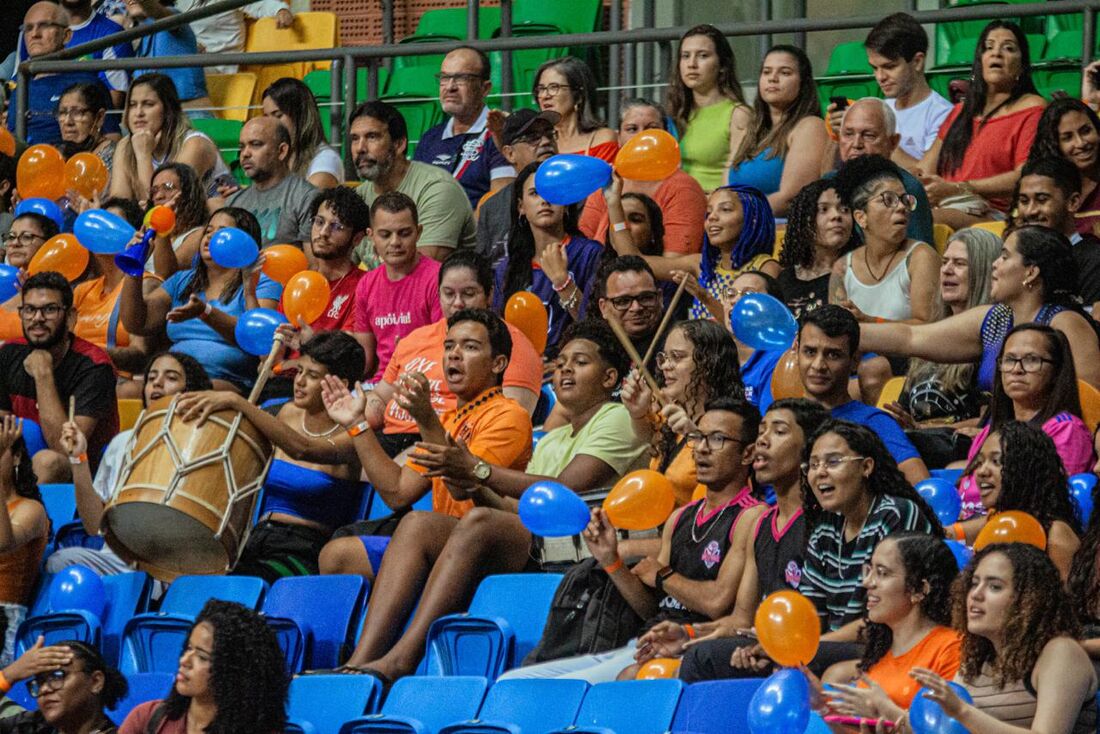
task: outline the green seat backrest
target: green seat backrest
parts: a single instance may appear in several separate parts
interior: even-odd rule
[[[830,76],[870,75],[874,72],[867,59],[865,47],[861,41],[838,44],[830,56],[825,75]]]
[[[1042,56],[1043,60],[1053,61],[1074,60],[1079,61],[1081,57],[1083,40],[1083,32],[1078,29],[1067,29],[1059,31],[1054,35],[1048,38],[1045,52]]]
[[[446,8],[426,11],[421,17],[413,36],[435,36],[463,40],[467,38],[467,14],[465,8]],[[501,22],[501,12],[499,7],[480,7],[478,14],[479,38],[486,39],[493,37],[499,30]]]
[[[602,0],[534,0],[513,0],[513,28],[530,24],[537,25],[556,26],[564,33],[588,33],[599,29],[602,10]]]

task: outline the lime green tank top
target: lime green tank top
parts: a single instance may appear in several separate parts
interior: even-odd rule
[[[695,178],[704,190],[709,192],[724,184],[723,173],[729,158],[729,132],[732,113],[738,103],[727,98],[715,104],[694,110],[680,140],[682,167],[688,174]]]

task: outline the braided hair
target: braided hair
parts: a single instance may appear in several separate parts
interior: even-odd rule
[[[723,191],[733,192],[739,199],[743,213],[743,224],[730,255],[732,269],[739,269],[757,255],[771,252],[774,246],[775,236],[775,219],[769,203],[765,195],[757,189],[750,186],[738,185],[719,186],[711,196]],[[701,270],[699,281],[705,288],[713,281],[721,253],[717,246],[711,244],[708,235],[704,233],[703,248],[700,266]]]

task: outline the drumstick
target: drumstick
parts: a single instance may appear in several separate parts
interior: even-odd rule
[[[648,365],[651,358],[660,341],[662,335],[671,320],[672,316],[685,289],[690,274],[686,273],[677,288],[655,333],[643,359],[642,364]]]
[[[255,384],[248,398],[249,402],[255,404],[257,401],[272,372],[275,361],[283,350],[283,344],[284,338],[281,333],[275,333],[272,348],[265,360],[258,376]]]
[[[650,389],[655,399],[662,408],[665,404],[660,388],[648,370],[638,354],[616,314],[609,314],[607,320],[613,331],[630,358],[634,361],[638,368],[640,374]]]
[[[74,421],[75,413],[75,395],[70,395],[69,401],[68,420],[70,423]]]

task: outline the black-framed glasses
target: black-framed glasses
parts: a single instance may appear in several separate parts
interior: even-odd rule
[[[1054,364],[1054,361],[1035,354],[1028,354],[1022,357],[1015,357],[1007,355],[1003,356],[1000,361],[1001,372],[1009,372],[1014,371],[1018,365],[1024,373],[1036,373],[1040,371],[1044,364]]]
[[[473,86],[485,80],[481,75],[470,73],[459,73],[451,74],[437,73],[435,77],[442,88],[448,86],[452,83],[468,86]]]
[[[808,473],[818,470],[823,467],[830,472],[835,471],[840,468],[842,464],[851,461],[860,461],[867,457],[857,455],[851,456],[830,455],[822,459],[812,459],[808,462],[802,463],[801,468],[803,472]]]
[[[886,191],[874,198],[888,208],[895,208],[900,204],[909,212],[915,211],[917,204],[917,199],[913,194],[905,193],[900,195],[890,191]]]
[[[656,308],[660,303],[661,295],[659,291],[647,291],[632,295],[625,295],[607,299],[617,311],[624,312],[628,310],[635,301],[641,308]]]
[[[45,319],[50,320],[55,319],[66,311],[65,307],[57,304],[48,304],[40,307],[29,305],[23,305],[18,307],[17,311],[22,319],[29,321],[33,320],[38,315],[42,315]]]
[[[519,143],[525,143],[533,146],[538,144],[542,139],[547,137],[553,140],[557,140],[559,136],[556,129],[552,128],[549,132],[544,131],[540,132],[534,131],[529,131],[518,137],[513,140],[512,145]]]
[[[64,682],[69,673],[63,669],[59,669],[54,671],[37,675],[27,683],[27,688],[29,692],[33,697],[37,697],[45,693],[59,690],[64,684]]]
[[[16,233],[14,232],[9,232],[4,235],[3,241],[6,245],[10,245],[18,241],[20,245],[28,247],[33,246],[37,242],[47,240],[44,236],[29,232]]]
[[[704,444],[711,450],[717,451],[722,450],[727,442],[735,443],[740,445],[744,445],[744,441],[738,438],[728,436],[720,432],[712,432],[708,434],[700,431],[695,431],[687,434],[686,438],[697,447]]]

